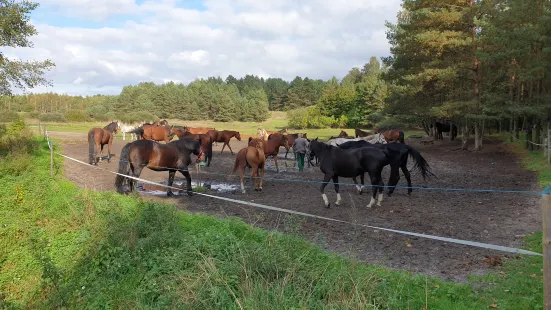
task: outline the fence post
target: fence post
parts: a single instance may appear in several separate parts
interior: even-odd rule
[[[542,252],[544,257],[543,262],[544,301],[544,310],[551,310],[551,195],[548,189],[542,194]]]
[[[551,133],[550,122],[547,122],[547,159],[547,163],[548,165],[551,164]]]

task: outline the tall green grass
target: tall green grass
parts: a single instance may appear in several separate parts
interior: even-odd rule
[[[516,258],[505,261],[502,273],[493,272],[483,277],[472,278],[470,283],[461,284],[444,282],[428,277],[367,265],[325,252],[316,246],[294,236],[260,230],[236,218],[222,219],[178,211],[171,205],[148,202],[136,197],[121,196],[112,192],[97,193],[79,189],[60,175],[49,177],[49,154],[46,144],[38,138],[33,138],[39,147],[29,155],[33,163],[18,175],[0,174],[0,307],[15,309],[59,309],[63,308],[88,309],[122,308],[135,309],[241,309],[421,309],[426,306],[430,309],[485,309],[495,304],[500,309],[542,309],[541,258]],[[542,251],[537,235],[527,238],[529,250]],[[0,170],[12,164],[0,158]],[[60,170],[61,160],[56,157],[55,167]]]

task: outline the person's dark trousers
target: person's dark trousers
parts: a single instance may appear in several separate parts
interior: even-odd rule
[[[296,153],[297,158],[298,162],[298,165],[299,171],[303,171],[304,165],[304,160],[305,154],[303,153]]]

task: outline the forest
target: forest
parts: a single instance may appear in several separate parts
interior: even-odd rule
[[[171,83],[159,85],[149,82],[125,86],[119,96],[103,96],[79,97],[52,93],[0,97],[0,109],[9,111],[1,115],[5,122],[17,112],[25,112],[44,121],[76,121],[103,120],[115,118],[125,121],[137,121],[156,118],[173,118],[185,120],[210,119],[216,121],[263,121],[269,116],[268,111],[290,111],[289,128],[354,127],[380,126],[384,123],[422,125],[428,130],[430,123],[437,120],[453,122],[464,136],[474,133],[476,150],[481,147],[483,134],[490,126],[509,131],[518,138],[520,131],[525,130],[527,140],[541,141],[542,133],[549,121],[551,80],[547,78],[551,69],[550,44],[551,18],[549,1],[538,0],[434,1],[404,0],[396,23],[386,23],[390,55],[379,60],[372,56],[362,68],[351,68],[344,77],[325,80],[297,76],[291,82],[278,78],[261,78],[253,75],[237,78],[233,76],[198,79],[186,85]]]

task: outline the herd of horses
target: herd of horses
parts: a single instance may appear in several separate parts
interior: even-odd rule
[[[96,166],[101,159],[104,145],[108,145],[107,162],[111,160],[111,148],[113,137],[121,128],[125,128],[125,132],[136,136],[136,141],[129,142],[122,148],[119,160],[118,174],[115,179],[115,188],[119,193],[124,194],[134,191],[137,185],[136,181],[145,167],[154,171],[169,171],[167,195],[173,196],[171,188],[176,172],[180,172],[186,179],[187,194],[192,196],[191,177],[187,167],[192,163],[192,154],[196,156],[196,162],[210,166],[213,143],[223,143],[222,152],[226,145],[234,155],[229,143],[232,137],[241,142],[241,134],[237,131],[223,130],[219,131],[214,128],[195,128],[184,126],[169,125],[166,120],[159,120],[152,123],[143,123],[136,127],[128,126],[115,121],[102,128],[93,128],[88,132],[89,154],[89,163]],[[412,192],[411,178],[407,163],[409,156],[415,161],[412,170],[419,169],[424,180],[434,176],[428,163],[419,152],[405,143],[403,131],[397,130],[378,130],[374,133],[356,129],[355,136],[350,136],[344,131],[324,142],[314,139],[310,140],[304,132],[302,136],[309,141],[306,155],[308,166],[318,166],[324,175],[320,191],[326,207],[331,206],[324,190],[326,186],[332,179],[337,196],[336,205],[340,204],[339,178],[352,178],[359,194],[363,193],[365,173],[369,175],[372,187],[372,196],[368,208],[374,204],[378,193],[377,206],[382,206],[384,182],[381,177],[384,166],[390,166],[387,195],[391,196],[400,178],[400,169],[404,175],[408,184],[408,195]],[[239,173],[242,193],[245,193],[244,178],[245,170],[250,167],[254,191],[262,191],[265,168],[267,158],[272,157],[279,173],[278,156],[281,146],[286,149],[286,157],[294,142],[299,137],[299,133],[289,133],[286,128],[279,131],[269,131],[258,127],[258,137],[249,137],[247,146],[237,152],[232,173]],[[175,135],[179,139],[172,141]],[[360,184],[356,181],[359,176]]]

